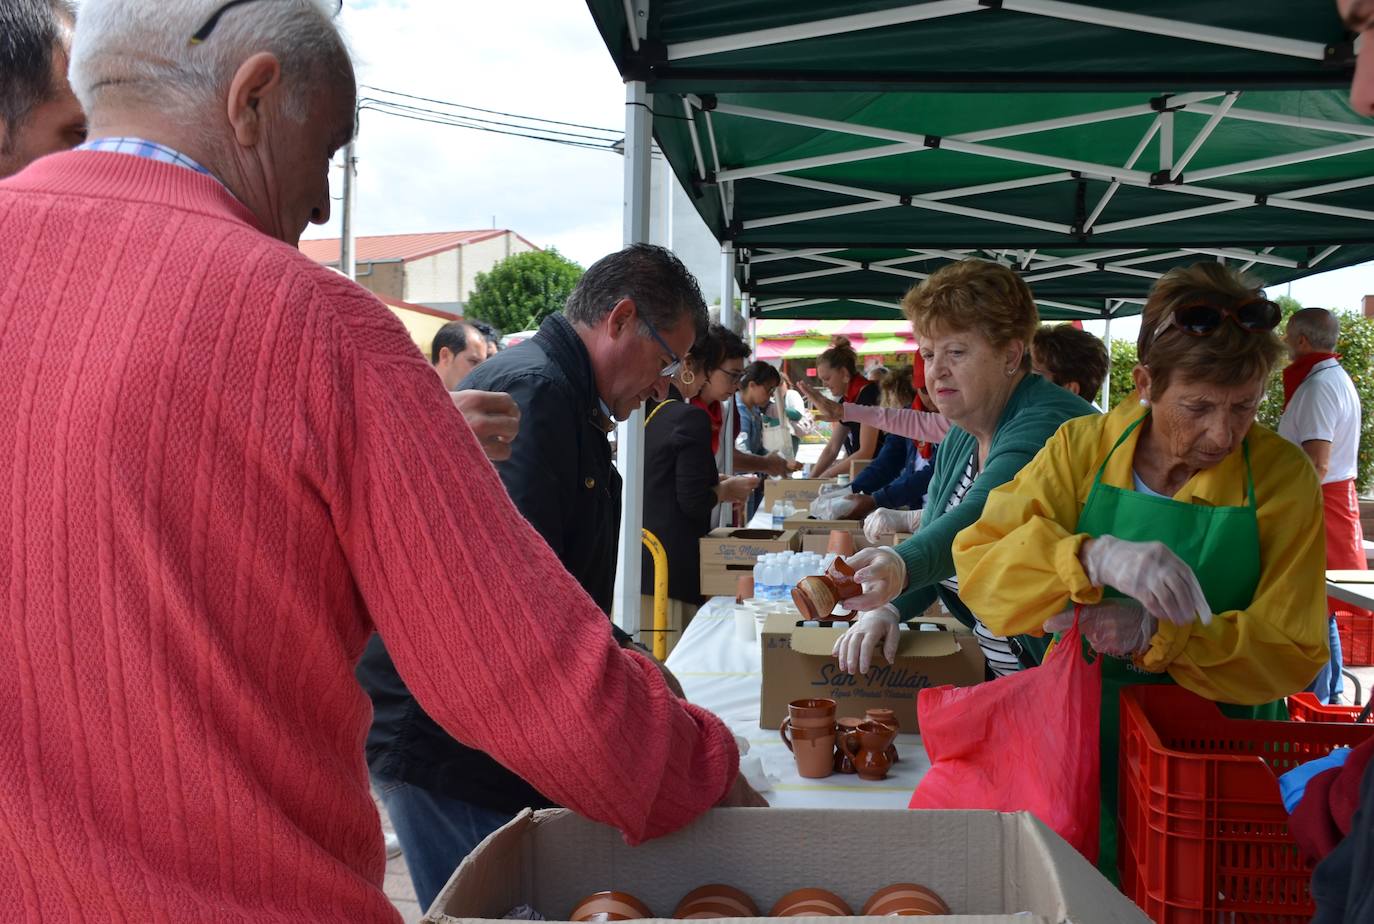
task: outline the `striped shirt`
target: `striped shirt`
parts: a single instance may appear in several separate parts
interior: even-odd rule
[[[1014,673],[1020,669],[1021,665],[1009,639],[994,634],[975,616],[974,633],[994,676],[1001,677]],[[963,501],[977,477],[976,454],[971,454],[964,471],[950,498],[944,512],[948,513]],[[957,594],[959,589],[957,575],[941,581],[941,585]]]

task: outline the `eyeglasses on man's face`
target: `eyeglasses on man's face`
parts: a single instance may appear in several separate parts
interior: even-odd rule
[[[652,338],[663,351],[670,357],[670,361],[660,370],[659,376],[665,378],[674,376],[680,369],[682,365],[682,360],[663,339],[653,324],[645,317],[641,316],[640,320]]]
[[[190,44],[195,45],[200,44],[207,40],[218,24],[223,15],[232,8],[255,1],[253,0],[230,0],[218,7],[197,31],[190,37]],[[325,5],[332,11],[331,16],[337,16],[342,8],[343,0],[331,0]]]

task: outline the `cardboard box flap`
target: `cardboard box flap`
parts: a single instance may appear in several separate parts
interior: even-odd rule
[[[924,631],[912,629],[901,632],[898,648],[898,657],[936,658],[957,654],[960,648],[954,632],[948,631]],[[846,630],[842,627],[831,628],[810,626],[793,628],[791,646],[792,650],[802,654],[828,656],[832,653],[836,641]]]
[[[523,870],[526,866],[527,831],[535,822],[535,812],[526,808],[508,823],[488,836],[472,853],[480,851],[493,862],[478,864],[461,864],[435,898],[432,907],[446,909],[448,914],[436,916],[433,920],[452,920],[458,917],[479,918],[489,913],[488,909],[502,907],[510,909],[522,903],[522,876],[511,876],[509,870]]]
[[[1059,897],[1057,920],[1098,924],[1150,924],[1148,916],[1130,901],[1071,845],[1028,811],[1001,816],[1019,828],[1018,842],[1021,856],[1034,858],[1034,863],[1007,861],[1004,877],[1011,889],[1007,900],[1027,907],[1044,908],[1039,891],[1043,884],[1041,877],[1052,885]],[[1016,870],[1028,866],[1034,867],[1030,876],[1015,875]]]

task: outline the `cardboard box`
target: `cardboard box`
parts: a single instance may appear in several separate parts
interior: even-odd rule
[[[739,574],[751,574],[761,554],[799,549],[798,538],[792,530],[775,530],[716,528],[699,541],[701,558],[700,571],[701,593],[706,596],[735,596]]]
[[[752,568],[761,554],[798,550],[796,534],[790,530],[716,528],[699,540],[701,564],[725,565],[748,563]]]
[[[831,529],[807,526],[796,529],[794,533],[798,536],[799,548],[803,551],[812,551],[824,554],[827,550]],[[837,521],[847,523],[846,527],[838,527],[851,534],[856,550],[868,547],[873,544],[868,540],[863,531],[856,521]]]
[[[881,655],[867,676],[842,673],[831,653],[836,640],[846,629],[798,626],[797,616],[780,614],[767,617],[762,634],[762,683],[760,705],[760,727],[775,731],[787,714],[787,704],[796,699],[814,697],[836,699],[838,716],[861,716],[870,708],[893,708],[904,734],[917,731],[916,694],[922,688],[949,684],[963,686],[984,682],[986,661],[973,634],[954,618],[925,618],[901,633],[896,663],[883,665]],[[923,631],[913,628],[920,623],[940,626],[942,631]]]
[[[862,530],[862,521],[853,519],[839,520],[811,518],[803,513],[796,516],[787,518],[784,522],[784,528],[795,531],[804,529],[819,530],[827,532],[833,529]]]
[[[687,892],[705,883],[726,882],[746,891],[765,914],[782,895],[801,886],[833,890],[858,912],[873,892],[892,883],[910,881],[930,886],[945,900],[954,914],[927,920],[965,924],[1148,924],[1148,918],[1064,841],[1028,813],[811,809],[735,809],[712,809],[687,828],[636,847],[627,847],[618,831],[564,811],[525,812],[487,838],[462,862],[423,919],[426,924],[471,924],[498,920],[516,906],[529,905],[553,922],[564,922],[579,899],[597,890],[616,889],[635,895],[663,920]],[[866,918],[876,924],[889,918]]]
[[[816,479],[783,478],[765,480],[762,509],[770,510],[777,501],[792,505],[800,511],[806,511],[819,494],[821,488],[832,483],[834,479]]]

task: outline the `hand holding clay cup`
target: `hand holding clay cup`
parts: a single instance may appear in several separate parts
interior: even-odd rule
[[[861,593],[862,589],[855,579],[855,570],[842,558],[836,558],[822,575],[809,576],[800,581],[792,591],[793,602],[807,620],[828,620],[832,618],[833,611],[838,604]],[[836,531],[849,538],[848,532]],[[852,612],[845,618],[852,618]]]
[[[708,884],[695,889],[682,898],[673,914],[674,918],[682,920],[757,917],[761,914],[751,896],[736,888],[722,884]]]
[[[830,891],[817,888],[802,888],[788,893],[779,899],[770,912],[771,917],[853,916],[853,911],[842,898]]]
[[[654,917],[648,907],[636,897],[628,893],[616,891],[600,891],[587,896],[578,902],[569,916],[571,922],[609,922],[646,919]]]
[[[952,912],[942,898],[928,887],[913,883],[897,883],[881,889],[874,893],[862,909],[862,916],[929,916],[948,915]]]

